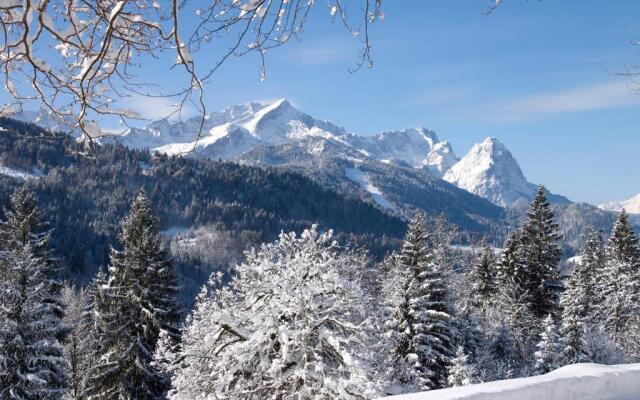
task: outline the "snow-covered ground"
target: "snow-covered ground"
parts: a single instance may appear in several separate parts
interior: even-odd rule
[[[381,206],[386,209],[392,209],[393,205],[387,200],[379,189],[371,182],[369,178],[364,172],[357,168],[346,168],[345,171],[347,178],[359,184],[365,190],[370,193],[375,202]]]
[[[593,364],[575,364],[564,367],[545,375],[526,378],[499,381],[448,389],[413,394],[388,397],[386,400],[520,400],[640,400],[640,364],[632,364],[608,366]]]

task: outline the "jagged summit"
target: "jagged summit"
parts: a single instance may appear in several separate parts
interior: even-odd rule
[[[602,204],[597,207],[605,211],[610,211],[619,212],[625,209],[628,213],[632,214],[636,214],[640,215],[640,193],[628,200],[620,201],[613,201]]]
[[[482,142],[474,145],[466,155],[446,172],[443,179],[455,185],[501,206],[510,206],[524,201],[528,202],[535,194],[537,186],[527,181],[518,163],[510,152],[500,140],[494,137],[488,137]]]
[[[431,172],[436,176],[441,177],[456,164],[459,160],[456,156],[449,142],[448,141],[444,141],[435,144],[427,156],[426,164]]]

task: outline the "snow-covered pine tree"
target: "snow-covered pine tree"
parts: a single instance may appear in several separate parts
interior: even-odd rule
[[[478,382],[477,377],[478,373],[474,365],[470,362],[469,357],[465,352],[463,347],[459,346],[457,350],[455,358],[453,358],[449,367],[448,376],[448,383],[450,387],[454,387],[470,385]]]
[[[499,329],[507,328],[507,332],[502,332],[509,337],[511,351],[507,354],[507,359],[503,360],[511,372],[511,377],[525,376],[529,374],[536,343],[538,338],[537,334],[540,330],[540,320],[533,315],[530,306],[528,292],[522,292],[521,287],[512,282],[508,281],[503,284],[498,293],[488,318],[494,318],[496,322],[500,323]]]
[[[182,341],[181,363],[175,374],[169,398],[177,400],[230,399],[366,399],[376,395],[368,362],[373,356],[372,334],[365,319],[372,305],[357,281],[344,277],[349,269],[365,268],[365,258],[343,250],[335,243],[331,232],[321,233],[314,226],[298,236],[294,233],[281,234],[279,240],[248,253],[246,261],[236,268],[236,273],[228,286],[220,285],[219,276],[212,276],[209,284],[198,297],[196,308],[188,318]]]
[[[68,389],[64,396],[64,399],[75,400],[80,400],[84,399],[84,387],[87,376],[94,359],[94,351],[95,345],[93,331],[93,321],[87,312],[88,298],[86,289],[68,286],[64,286],[62,292],[62,297],[66,305],[66,313],[63,321],[68,328],[69,332],[64,342],[65,357],[67,362],[68,376]]]
[[[514,339],[507,324],[501,322],[491,327],[488,333],[489,337],[485,343],[486,347],[482,348],[476,358],[476,362],[480,380],[485,381],[491,381],[505,379],[509,379],[520,376],[521,362],[522,357],[518,353]]]
[[[0,398],[25,400],[38,399],[55,400],[61,398],[67,383],[66,365],[61,342],[67,331],[63,323],[64,307],[60,294],[61,283],[57,278],[57,269],[49,249],[49,232],[38,208],[35,195],[26,187],[21,187],[12,194],[9,208],[5,210],[5,219],[0,225],[0,364]]]
[[[591,356],[588,352],[585,335],[587,331],[595,323],[594,312],[596,288],[596,278],[603,273],[605,264],[604,241],[602,233],[593,229],[588,235],[587,241],[581,257],[580,263],[576,266],[569,279],[561,300],[562,316],[562,323],[560,328],[562,349],[561,360],[562,364],[570,364],[590,361]]]
[[[540,339],[537,345],[537,350],[535,353],[535,371],[539,374],[545,374],[559,368],[559,354],[560,350],[559,335],[557,331],[556,323],[551,314],[550,313],[544,321],[544,330],[540,335]]]
[[[496,285],[495,260],[491,249],[485,240],[484,240],[480,253],[477,258],[470,273],[469,283],[471,284],[471,289],[475,302],[479,306],[486,306],[495,296],[497,289]]]
[[[640,250],[638,246],[638,240],[629,221],[628,214],[623,210],[614,226],[613,231],[606,248],[606,271],[601,287],[600,296],[604,299],[599,314],[603,316],[605,328],[615,343],[624,347],[635,348],[634,338],[635,334],[633,325],[637,324],[640,311]]]
[[[435,264],[433,255],[428,252],[428,240],[423,214],[417,213],[410,223],[400,254],[395,258],[397,273],[405,278],[398,296],[395,296],[396,304],[391,304],[393,315],[387,326],[387,334],[392,349],[388,366],[388,378],[394,388],[406,392],[441,388],[447,385],[447,370],[455,352],[455,333],[453,315],[453,308],[449,292],[446,268]]]
[[[161,240],[157,219],[152,213],[150,204],[144,192],[140,192],[132,204],[130,214],[124,219],[121,239],[122,251],[112,249],[108,283],[102,289],[96,305],[97,320],[101,327],[102,354],[96,366],[92,369],[87,386],[87,393],[90,399],[159,399],[164,397],[169,383],[163,373],[152,366],[153,357],[161,330],[176,336],[178,332],[176,326],[179,318],[175,297],[177,289],[173,263]]]
[[[557,315],[559,296],[561,289],[558,269],[561,256],[561,251],[558,244],[560,237],[557,224],[553,222],[554,214],[547,199],[545,187],[540,187],[531,205],[521,232],[521,247],[524,266],[525,278],[524,282],[526,290],[529,294],[533,314],[541,320],[549,314]]]
[[[107,284],[107,274],[100,268],[85,290],[86,294],[85,319],[91,323],[91,329],[89,333],[89,339],[92,363],[92,367],[103,353],[104,343],[106,339],[104,335],[106,331],[104,318],[108,315],[107,303],[105,297],[105,288]]]
[[[522,264],[522,256],[520,242],[520,231],[514,230],[507,239],[504,244],[500,259],[496,266],[498,288],[502,289],[509,285],[513,287],[520,284],[523,269]]]

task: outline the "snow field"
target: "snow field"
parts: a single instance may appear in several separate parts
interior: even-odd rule
[[[548,374],[534,377],[505,380],[466,386],[413,394],[387,397],[388,400],[517,400],[640,400],[640,364],[613,365],[609,366],[594,364],[575,364],[563,367]]]

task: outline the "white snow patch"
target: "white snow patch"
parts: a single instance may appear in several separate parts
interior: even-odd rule
[[[563,367],[548,374],[534,377],[505,380],[461,387],[404,395],[388,397],[385,399],[396,400],[521,400],[525,399],[534,400],[635,400],[640,399],[640,364],[613,365],[609,366],[594,364],[576,364]]]
[[[476,252],[481,251],[481,248],[468,245],[451,245],[450,248],[460,251],[465,252]],[[501,248],[494,247],[490,247],[491,250],[494,255],[499,255],[501,254],[503,249]]]
[[[22,180],[27,181],[25,180],[39,178],[45,175],[40,171],[35,170],[31,173],[16,169],[4,166],[0,166],[0,175],[3,175]]]
[[[582,265],[582,256],[578,255],[578,256],[571,257],[567,259],[567,263],[575,266],[580,265]]]
[[[368,192],[370,193],[375,202],[381,206],[386,209],[393,209],[393,205],[385,198],[380,190],[371,182],[369,178],[364,172],[357,168],[345,168],[345,173],[347,178],[357,183],[362,187]]]

